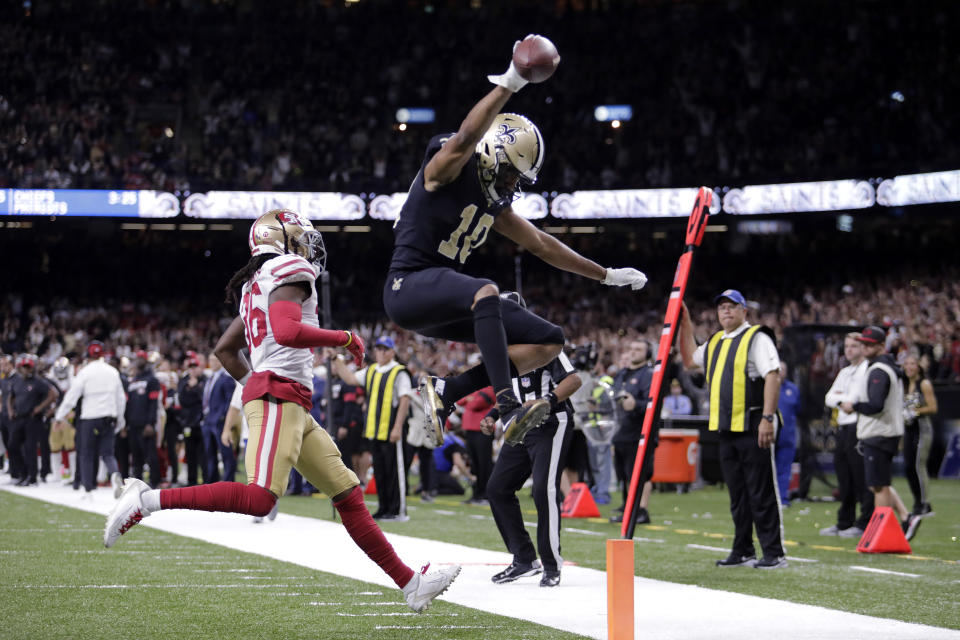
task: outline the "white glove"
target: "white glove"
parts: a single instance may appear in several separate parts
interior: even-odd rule
[[[522,88],[529,82],[521,77],[516,69],[511,56],[511,61],[507,71],[500,75],[488,75],[488,80],[492,83],[503,87],[514,93],[518,92]],[[521,41],[516,41],[513,48],[514,52],[519,45]],[[535,36],[531,34],[523,38],[526,40]]]
[[[632,268],[606,268],[606,275],[601,283],[611,286],[623,286],[630,285],[631,289],[636,291],[642,289],[647,282],[647,276],[642,272]]]

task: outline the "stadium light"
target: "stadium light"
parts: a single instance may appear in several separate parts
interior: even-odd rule
[[[632,106],[628,105],[598,105],[594,111],[594,117],[599,122],[607,122],[616,121],[624,122],[632,120]]]
[[[396,112],[396,122],[403,124],[429,124],[435,122],[435,111],[433,108],[421,107],[401,107]]]

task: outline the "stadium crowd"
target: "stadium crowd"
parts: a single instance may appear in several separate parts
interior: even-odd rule
[[[555,78],[516,97],[508,108],[530,115],[543,130],[549,151],[538,189],[639,188],[877,176],[955,168],[957,131],[956,76],[948,71],[956,45],[943,27],[959,18],[957,3],[790,3],[700,2],[678,7],[673,3],[492,3],[477,9],[472,2],[283,3],[123,2],[100,2],[96,8],[40,2],[29,17],[15,2],[1,10],[0,51],[6,71],[0,109],[0,186],[31,188],[150,188],[182,193],[215,189],[333,190],[360,193],[405,191],[428,136],[455,128],[462,112],[485,88],[485,74],[499,70],[500,53],[510,41],[532,30],[555,40],[564,60]],[[394,115],[398,107],[433,106],[438,122],[398,130]],[[597,104],[631,104],[634,118],[617,129],[592,119]]]

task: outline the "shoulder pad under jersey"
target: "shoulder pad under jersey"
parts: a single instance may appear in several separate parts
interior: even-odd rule
[[[301,282],[310,284],[314,283],[318,275],[316,267],[301,256],[288,254],[273,258],[264,263],[259,270],[260,279],[267,284],[270,290],[286,284]]]

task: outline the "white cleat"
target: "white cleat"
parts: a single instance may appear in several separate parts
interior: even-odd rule
[[[141,521],[145,517],[152,513],[143,505],[142,493],[151,489],[144,481],[129,477],[124,484],[122,494],[107,518],[104,533],[104,545],[108,548],[112,546],[119,537]]]
[[[402,589],[408,605],[415,613],[421,613],[425,611],[436,597],[445,592],[461,570],[461,565],[452,565],[429,574],[425,573],[430,564],[424,566],[420,573],[416,573],[409,583]]]
[[[118,472],[113,472],[110,476],[110,482],[113,489],[113,494],[115,499],[119,499],[123,492],[124,488],[123,476]]]

